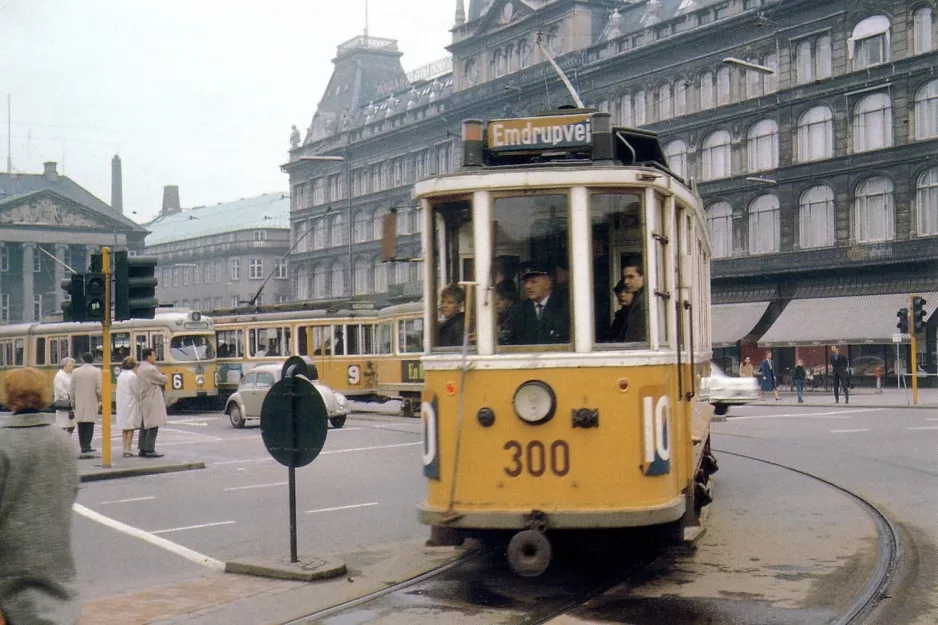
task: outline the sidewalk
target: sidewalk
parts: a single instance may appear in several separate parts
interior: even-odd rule
[[[172,457],[154,458],[144,458],[137,456],[126,458],[122,457],[120,445],[112,447],[111,467],[104,467],[100,448],[91,454],[78,456],[78,467],[81,482],[87,482],[190,470],[206,468],[204,462]]]
[[[766,400],[753,402],[748,406],[793,405],[816,407],[843,406],[880,408],[884,407],[903,408],[925,408],[938,409],[938,388],[929,387],[918,389],[918,405],[912,403],[912,389],[883,388],[878,394],[876,389],[871,387],[857,387],[849,391],[849,405],[845,401],[842,393],[839,404],[835,403],[833,391],[809,390],[804,391],[804,404],[798,404],[796,392],[787,390],[787,386],[779,388],[780,401],[775,401],[770,392],[766,394]]]

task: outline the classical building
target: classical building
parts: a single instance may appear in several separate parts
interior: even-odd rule
[[[164,189],[163,207],[158,218],[146,225],[150,232],[146,239],[146,254],[158,258],[156,273],[158,279],[157,296],[160,303],[206,311],[243,306],[249,302],[256,305],[288,302],[290,293],[286,255],[290,247],[289,212],[290,201],[286,193],[274,193],[215,205],[182,210],[179,205],[179,189],[173,185]]]
[[[292,238],[300,242],[290,260],[296,298],[419,294],[420,263],[378,263],[378,225],[385,210],[398,209],[399,257],[419,256],[410,187],[417,179],[458,166],[460,120],[520,116],[570,103],[571,97],[545,57],[548,51],[588,105],[611,113],[615,123],[658,131],[673,170],[696,184],[706,206],[713,247],[714,339],[718,357],[734,367],[739,356],[775,346],[780,367],[789,368],[797,355],[820,365],[830,344],[846,346],[850,359],[877,359],[893,372],[896,352],[891,343],[897,312],[914,292],[925,294],[932,312],[938,304],[938,165],[933,160],[938,141],[938,91],[935,8],[919,0],[816,2],[806,0],[457,0],[450,58],[407,75],[402,71],[396,41],[360,36],[339,46],[331,79],[303,140],[296,137],[284,170],[290,175]],[[935,315],[930,316],[916,356],[919,364],[935,372]],[[906,351],[898,368],[907,369],[910,356]]]
[[[141,253],[147,230],[124,216],[121,211],[120,184],[120,160],[116,155],[112,163],[114,177],[112,206],[109,206],[71,179],[58,173],[56,162],[46,162],[43,174],[0,173],[0,323],[32,322],[61,312],[61,303],[67,296],[60,283],[73,272],[82,273],[89,269],[92,254],[107,245],[113,250],[127,250],[132,254]]]

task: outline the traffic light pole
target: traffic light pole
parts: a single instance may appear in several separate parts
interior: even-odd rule
[[[910,305],[911,317],[909,321],[910,328],[911,344],[910,366],[912,387],[912,399],[913,405],[917,405],[918,401],[917,363],[917,355],[916,332],[914,316],[915,304],[915,294],[910,295]]]
[[[102,467],[111,467],[111,399],[112,395],[111,370],[111,256],[111,251],[109,247],[101,247],[102,271],[105,277],[104,317],[102,324],[103,357],[102,374]]]

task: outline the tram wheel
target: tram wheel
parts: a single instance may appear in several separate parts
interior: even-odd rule
[[[525,530],[519,532],[512,537],[508,545],[507,554],[508,563],[513,572],[522,577],[536,577],[545,572],[551,562],[552,554],[552,546],[544,533],[533,530]]]

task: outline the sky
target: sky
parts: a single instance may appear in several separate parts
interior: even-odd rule
[[[405,72],[446,57],[456,0],[173,0],[0,0],[0,133],[9,140],[14,172],[42,173],[44,161],[57,161],[57,169],[110,205],[111,199],[111,158],[117,153],[122,161],[124,214],[140,224],[149,221],[159,213],[164,185],[178,185],[183,209],[288,190],[288,178],[278,167],[288,160],[290,129],[294,123],[302,132],[309,125],[330,76],[337,45],[364,33],[367,1],[369,35],[397,39]],[[0,154],[0,166],[6,172],[6,159]]]

